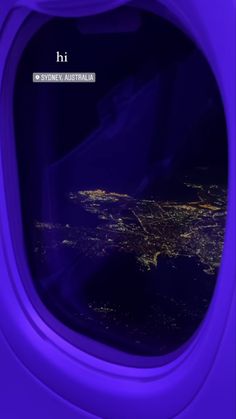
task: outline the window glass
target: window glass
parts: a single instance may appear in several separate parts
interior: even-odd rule
[[[125,7],[102,15],[77,19],[52,19],[37,32],[25,48],[17,71],[14,99],[15,134],[25,246],[33,283],[42,302],[52,314],[68,328],[126,352],[149,356],[166,354],[177,349],[191,337],[205,316],[214,292],[223,247],[226,213],[227,167],[227,140],[224,113],[218,88],[208,64],[193,42],[171,24],[152,14]],[[96,83],[32,83],[33,72],[96,72]],[[63,62],[56,62],[58,53],[63,56]]]

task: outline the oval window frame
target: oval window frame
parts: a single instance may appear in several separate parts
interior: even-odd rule
[[[234,141],[235,125],[233,121],[234,101],[230,96],[233,81],[232,77],[227,80],[222,71],[230,66],[220,66],[220,59],[212,39],[218,37],[213,29],[209,34],[206,30],[206,23],[211,22],[214,29],[210,11],[200,21],[196,4],[177,6],[167,0],[162,2],[166,7],[159,9],[159,14],[167,12],[167,16],[193,37],[205,54],[218,81],[224,104],[228,128],[229,154],[229,200],[225,244],[221,267],[218,277],[215,294],[208,312],[202,325],[178,356],[161,366],[148,364],[145,368],[138,368],[135,360],[134,365],[125,366],[125,361],[117,350],[116,362],[111,363],[106,355],[107,347],[100,347],[104,359],[97,358],[76,348],[51,329],[42,319],[29,299],[21,278],[25,268],[17,265],[11,234],[12,228],[19,239],[17,247],[22,249],[22,236],[20,211],[14,207],[17,217],[14,217],[14,226],[9,227],[9,215],[12,211],[13,202],[7,202],[4,181],[0,183],[1,206],[1,226],[2,236],[0,249],[5,280],[3,285],[4,291],[0,297],[5,321],[1,321],[1,327],[8,342],[22,362],[41,380],[56,392],[85,410],[101,416],[107,415],[98,396],[110,396],[108,409],[121,412],[120,402],[125,410],[134,409],[147,415],[156,406],[160,415],[171,416],[181,411],[193,397],[201,386],[212,364],[222,337],[233,295],[235,264],[232,260],[233,252],[236,248],[232,225],[235,221],[235,194],[233,190],[235,169],[235,146]],[[42,1],[35,2],[28,0],[26,5],[31,9],[15,8],[10,10],[3,27],[1,43],[5,44],[4,76],[1,85],[1,93],[0,104],[2,121],[0,135],[2,157],[9,156],[7,160],[9,175],[12,175],[12,190],[18,191],[16,163],[12,157],[14,138],[12,115],[12,105],[13,89],[16,65],[28,36],[32,36],[32,21],[35,29],[38,21],[39,28],[42,23],[42,16],[31,14],[30,10],[52,15],[69,16],[78,16],[97,13],[120,6],[127,1],[99,2],[66,2]],[[178,397],[175,389],[185,384],[186,392]],[[16,55],[11,56],[16,40],[20,45]],[[24,28],[25,37],[17,38],[20,28]],[[198,363],[198,372],[193,379],[194,364]],[[175,392],[175,403],[168,403],[172,393]],[[155,2],[150,2],[150,9],[156,13]],[[6,176],[1,163],[0,169],[5,180],[10,178]],[[218,310],[221,315],[216,328],[215,324]],[[31,348],[31,358],[27,357],[26,348]],[[90,405],[91,393],[95,396],[93,406]],[[233,54],[226,61],[233,64]],[[211,348],[206,357],[205,347]],[[28,27],[28,16],[33,19]],[[226,287],[223,279],[228,274]],[[9,65],[12,57],[14,65]],[[20,202],[15,194],[15,201]],[[129,400],[127,394],[133,395]],[[79,384],[81,392],[77,391]],[[101,386],[102,376],[104,381]],[[45,21],[49,18],[45,15]],[[218,46],[220,52],[220,40]]]

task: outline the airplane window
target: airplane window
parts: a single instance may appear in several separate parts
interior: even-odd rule
[[[223,249],[226,214],[227,182],[227,138],[225,118],[219,90],[209,65],[196,45],[182,32],[164,19],[147,12],[128,7],[91,17],[77,18],[54,18],[42,26],[26,46],[17,70],[14,94],[14,109],[16,150],[19,178],[24,242],[33,283],[42,302],[53,315],[68,328],[130,354],[150,356],[163,355],[176,350],[194,334],[206,314],[214,292]],[[96,82],[59,83],[32,83],[32,74],[36,72],[96,73]]]

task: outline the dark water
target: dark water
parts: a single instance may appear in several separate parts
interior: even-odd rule
[[[165,257],[160,257],[157,268],[154,268],[147,272],[141,272],[134,257],[116,254],[100,265],[99,269],[82,287],[80,281],[80,264],[74,266],[70,273],[57,281],[50,287],[50,291],[47,296],[47,304],[66,325],[79,332],[84,331],[94,338],[109,344],[127,352],[145,355],[162,355],[176,349],[192,335],[203,319],[209,305],[215,284],[214,276],[205,274],[195,258],[179,257],[172,259]],[[91,260],[85,260],[81,263],[91,263]]]

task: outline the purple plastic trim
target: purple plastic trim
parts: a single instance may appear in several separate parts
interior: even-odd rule
[[[229,147],[229,177],[228,214],[224,253],[215,293],[208,314],[195,336],[178,357],[163,366],[144,368],[125,366],[121,353],[116,353],[116,363],[102,360],[75,347],[50,328],[42,319],[29,298],[21,278],[28,275],[24,254],[19,206],[18,188],[14,149],[14,138],[12,104],[14,81],[17,63],[28,36],[32,36],[32,21],[35,30],[47,19],[47,15],[74,16],[94,14],[117,7],[127,2],[116,0],[99,1],[59,0],[14,2],[2,0],[0,19],[3,25],[0,35],[1,56],[0,79],[0,144],[1,148],[0,179],[0,225],[1,229],[0,254],[1,278],[0,306],[1,308],[0,327],[9,344],[23,364],[39,379],[61,396],[79,407],[100,417],[125,418],[169,418],[177,415],[190,403],[202,387],[215,361],[229,317],[235,285],[236,269],[235,252],[236,248],[235,223],[236,188],[235,99],[235,66],[234,7],[232,1],[206,0],[153,1],[144,3],[155,11],[160,10],[160,4],[164,5],[172,19],[193,37],[206,56],[216,77],[223,99],[228,129]],[[97,345],[99,355],[109,360],[110,348]],[[19,46],[18,54],[12,55],[12,47],[16,39]],[[29,18],[32,10],[44,14],[44,16],[37,14]],[[90,342],[94,349],[96,342]],[[16,258],[15,252],[19,253],[20,257]],[[14,234],[14,242],[11,235],[12,230]]]

